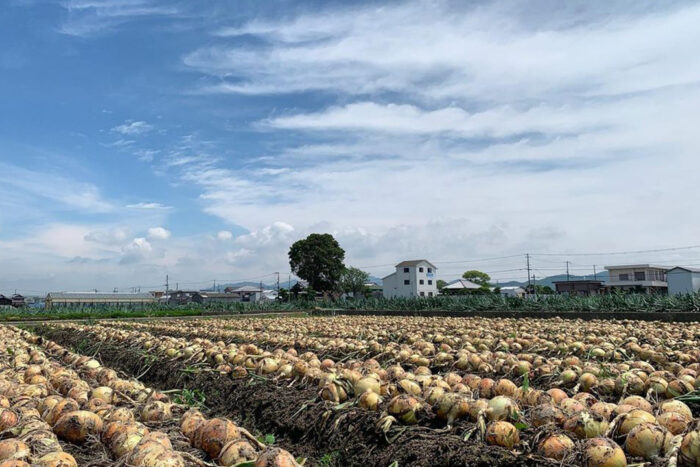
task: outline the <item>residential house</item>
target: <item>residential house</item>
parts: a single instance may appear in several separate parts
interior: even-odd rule
[[[441,289],[441,293],[446,294],[458,294],[465,293],[469,291],[474,291],[482,289],[482,286],[466,279],[461,278],[445,286]]]
[[[647,293],[667,293],[668,288],[667,277],[666,277],[669,267],[650,264],[637,264],[633,265],[609,266],[604,267],[609,273],[609,279],[605,284],[606,288],[611,291],[619,290],[626,291],[637,291]]]
[[[232,290],[230,293],[237,297],[237,301],[246,302],[257,302],[262,300],[263,295],[264,291],[262,288],[253,286],[242,286]]]
[[[107,306],[120,306],[124,305],[135,306],[143,306],[148,304],[152,304],[157,302],[156,298],[149,293],[105,293],[83,292],[53,292],[48,294],[45,300],[45,308],[49,310],[55,307],[84,307]]]
[[[671,295],[694,293],[700,291],[700,269],[685,267],[675,267],[669,270],[668,270],[666,274],[668,286],[668,294]]]
[[[430,297],[438,295],[436,273],[437,268],[426,259],[417,260],[403,261],[395,266],[396,270],[395,272],[383,278],[383,295],[385,298],[408,297]]]
[[[8,307],[12,306],[12,299],[0,294],[0,307]]]
[[[11,298],[12,302],[12,306],[18,308],[24,307],[26,305],[25,298],[25,297],[19,294],[14,294]]]
[[[596,295],[603,293],[604,289],[603,282],[595,280],[568,280],[564,281],[553,281],[557,295],[558,294],[585,296]]]

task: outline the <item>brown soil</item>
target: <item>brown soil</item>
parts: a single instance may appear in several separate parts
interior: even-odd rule
[[[308,458],[307,465],[362,466],[388,466],[394,462],[401,466],[447,466],[451,465],[478,466],[548,466],[561,465],[529,453],[530,447],[523,443],[521,455],[474,440],[476,433],[467,441],[463,441],[463,435],[474,427],[472,423],[460,422],[451,431],[444,431],[444,423],[433,419],[431,414],[427,414],[419,426],[408,427],[397,425],[386,435],[376,426],[381,414],[354,408],[335,410],[332,404],[319,400],[315,389],[306,387],[289,388],[274,381],[259,377],[236,380],[214,373],[186,367],[181,362],[164,360],[148,361],[144,353],[137,349],[120,347],[108,342],[91,341],[86,347],[85,342],[92,336],[46,327],[42,327],[39,333],[67,347],[80,344],[82,354],[93,354],[105,364],[130,376],[140,375],[141,382],[161,390],[174,389],[198,389],[205,394],[207,410],[211,416],[225,416],[260,434],[274,434],[278,444],[298,456]],[[523,432],[524,438],[533,438]]]

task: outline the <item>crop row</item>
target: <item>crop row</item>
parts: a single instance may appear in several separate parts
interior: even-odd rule
[[[468,439],[484,439],[488,444],[526,452],[535,451],[548,458],[570,463],[582,458],[588,465],[625,465],[628,459],[660,460],[691,465],[698,460],[698,422],[688,405],[673,399],[675,392],[692,392],[697,381],[697,350],[687,349],[683,331],[673,338],[671,329],[660,328],[657,335],[668,337],[668,343],[654,345],[635,338],[620,339],[613,335],[598,336],[586,333],[581,342],[574,340],[580,331],[573,329],[557,342],[548,340],[546,329],[537,336],[533,331],[547,327],[533,321],[531,332],[527,332],[527,325],[520,324],[521,335],[506,337],[500,325],[488,321],[475,329],[467,327],[442,334],[428,332],[407,341],[409,358],[382,367],[376,359],[335,361],[308,351],[300,356],[293,348],[263,350],[253,343],[241,344],[217,342],[201,338],[189,339],[106,326],[55,325],[60,328],[101,341],[111,341],[138,347],[158,358],[199,365],[221,378],[267,378],[280,382],[280,391],[294,390],[293,384],[318,387],[320,399],[336,405],[336,411],[355,404],[365,410],[383,412],[378,425],[388,434],[398,426],[433,425],[440,419],[449,428],[459,423]],[[559,373],[555,384],[548,388],[532,388],[529,382],[539,368],[547,364]],[[531,351],[546,344],[543,350],[563,353],[562,358],[523,353],[514,354],[504,350],[478,350],[475,345],[489,349],[491,345],[526,348]],[[520,377],[520,386],[507,377],[496,380],[476,374],[492,372],[495,367]],[[451,352],[455,352],[455,358],[438,362],[447,372],[433,374],[430,368]],[[622,396],[617,402],[606,402],[601,394]],[[410,362],[414,354],[429,361]],[[386,343],[376,342],[387,347],[395,336],[388,336]],[[580,352],[591,360],[583,360],[574,354]],[[200,333],[209,335],[203,322]],[[403,322],[403,333],[412,324]],[[180,325],[172,322],[158,327]],[[616,372],[614,378],[603,372]]]
[[[288,452],[277,449],[266,449],[245,430],[222,418],[207,419],[200,412],[188,411],[181,419],[182,434],[177,428],[169,433],[153,428],[161,426],[175,427],[186,407],[172,403],[167,395],[145,386],[135,379],[121,379],[114,370],[103,366],[95,359],[74,353],[51,341],[43,340],[27,332],[4,326],[0,328],[0,341],[5,351],[0,357],[0,418],[0,466],[15,467],[32,465],[66,467],[79,465],[75,457],[63,450],[60,440],[69,451],[77,453],[80,460],[88,451],[103,459],[89,459],[91,463],[123,463],[133,466],[161,467],[195,465],[206,465],[204,458],[215,460],[219,465],[233,465],[254,461],[256,466],[278,465],[280,460],[288,465],[298,465]],[[173,439],[180,443],[184,432],[191,452],[182,451],[173,447]]]

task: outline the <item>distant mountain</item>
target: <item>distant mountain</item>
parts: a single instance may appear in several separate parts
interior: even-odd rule
[[[245,282],[232,283],[216,284],[216,292],[222,292],[229,287],[236,288],[244,286],[249,286],[260,287],[260,282],[245,281]],[[262,283],[262,288],[276,290],[277,286],[276,282],[271,284]],[[288,286],[287,281],[280,281],[280,288],[287,288]],[[214,291],[213,284],[211,287],[200,289],[202,291]],[[296,280],[292,280],[291,283],[292,287],[295,283],[296,285]]]

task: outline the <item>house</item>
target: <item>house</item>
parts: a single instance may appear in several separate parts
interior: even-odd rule
[[[12,306],[12,299],[0,294],[0,307],[8,307]]]
[[[385,298],[408,297],[429,297],[436,296],[438,292],[437,288],[436,273],[437,268],[426,259],[417,260],[403,261],[395,266],[396,270],[395,272],[383,278],[383,295]]]
[[[25,301],[25,297],[19,294],[14,294],[11,298],[12,302],[12,306],[18,308],[24,307],[26,305]]]
[[[164,295],[159,298],[159,302],[164,302],[170,305],[182,305],[187,304],[193,302],[198,303],[202,303],[203,301],[199,291],[177,290],[170,290]]]
[[[666,272],[668,287],[668,294],[672,295],[694,293],[700,291],[700,269],[685,267],[674,267]]]
[[[237,297],[237,301],[246,302],[257,302],[261,300],[263,295],[264,290],[262,288],[253,286],[242,286],[232,290],[230,294]]]
[[[506,297],[513,297],[522,298],[526,296],[527,294],[525,289],[521,287],[517,286],[505,286],[499,288],[499,292],[501,296]]]
[[[444,294],[459,294],[471,291],[481,290],[483,288],[480,285],[463,278],[446,285],[440,290]]]
[[[604,289],[603,282],[595,280],[567,280],[563,281],[553,281],[557,295],[558,294],[585,296],[596,295],[603,293]]]
[[[619,290],[626,291],[637,291],[645,293],[667,293],[668,287],[666,274],[670,267],[649,264],[637,264],[635,265],[607,266],[605,268],[609,273],[609,279],[605,284],[606,288],[611,291]]]
[[[143,306],[149,304],[155,304],[157,301],[155,297],[149,293],[106,293],[84,292],[52,292],[47,295],[45,301],[45,308],[49,310],[55,307],[83,307],[106,306],[121,306],[125,305],[134,306]]]

